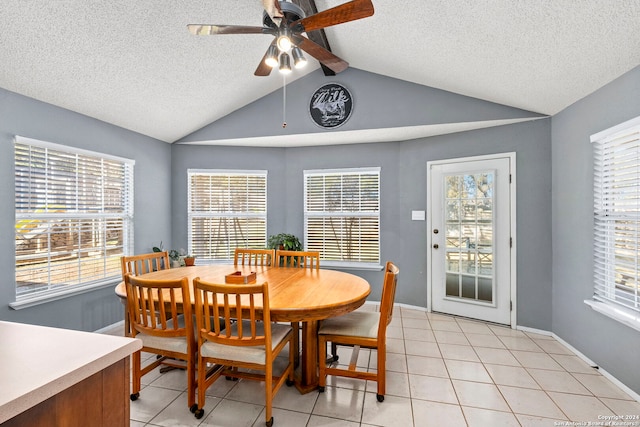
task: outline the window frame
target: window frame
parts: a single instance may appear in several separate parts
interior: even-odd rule
[[[591,136],[594,159],[594,225],[593,240],[594,262],[594,296],[584,302],[595,310],[635,329],[640,331],[640,258],[637,254],[640,249],[640,204],[630,209],[627,202],[640,199],[640,116]],[[634,274],[626,279],[632,278],[635,283],[635,290],[624,289],[624,284],[618,283],[617,276],[625,275],[620,271],[629,269],[629,264],[622,261],[624,249],[620,249],[620,244],[627,245],[634,240],[630,252],[636,252],[635,265],[630,268]],[[632,183],[629,187],[620,182],[623,169],[635,172],[637,177],[628,181]],[[623,224],[636,238],[631,240],[619,225]],[[617,169],[613,163],[618,163]]]
[[[76,269],[77,284],[65,284],[63,279],[58,283],[52,279],[52,273],[65,270],[62,265],[51,264],[52,256],[58,246],[48,238],[46,249],[41,258],[46,259],[46,288],[20,294],[18,292],[18,262],[21,257],[18,253],[18,234],[21,223],[42,220],[48,227],[55,226],[55,221],[77,221],[79,225],[84,221],[95,221],[105,226],[97,228],[92,227],[90,232],[93,236],[96,230],[106,233],[106,225],[110,220],[121,221],[121,227],[116,228],[121,234],[121,255],[128,255],[133,252],[134,220],[134,160],[46,141],[23,137],[16,135],[14,139],[14,173],[15,251],[14,273],[15,285],[15,301],[9,304],[14,309],[25,308],[112,285],[122,279],[118,255],[108,255],[109,251],[120,246],[108,247],[106,235],[98,234],[96,238],[104,243],[100,246],[89,245],[81,246],[81,236],[86,235],[87,231],[80,231],[69,228],[69,234],[78,236],[78,243],[71,248],[63,249],[77,254],[78,262]],[[40,172],[38,179],[24,178],[24,170],[18,171],[18,148],[29,150],[28,158],[31,159],[31,150],[43,150],[45,159],[52,156],[75,158],[74,172],[75,176],[61,180],[62,169],[56,170],[49,169],[48,164],[43,168],[28,168]],[[122,188],[119,201],[114,212],[113,207],[105,203],[107,199],[105,192],[101,192],[100,204],[87,203],[81,195],[81,179],[96,179],[104,189],[104,179],[118,178],[117,182]],[[57,210],[51,213],[47,207],[51,204],[56,204],[56,200],[48,194],[44,196],[33,196],[38,192],[30,186],[37,184],[46,188],[54,188],[57,178],[58,186],[74,187],[74,191],[64,190],[56,196],[70,207],[69,201],[75,200],[75,209]],[[104,268],[103,275],[88,279],[83,270],[82,253],[97,247],[101,253],[96,259]],[[44,203],[45,209],[35,208],[20,209],[17,201],[26,197],[30,200],[36,198],[39,203]],[[109,174],[108,163],[115,163],[120,172],[115,175]],[[100,163],[100,173],[92,172],[78,173]],[[29,187],[27,191],[22,191],[17,187],[22,183]],[[82,208],[80,202],[84,200],[88,207]],[[47,228],[46,235],[51,236],[51,229]],[[88,185],[98,185],[90,180]],[[35,254],[24,254],[29,257]],[[117,268],[109,264],[117,264]],[[117,256],[118,262],[113,261]]]
[[[381,190],[381,167],[358,167],[352,168],[312,169],[303,171],[303,189],[304,193],[303,202],[304,226],[304,244],[305,250],[316,250],[310,247],[309,242],[309,219],[312,218],[337,216],[342,217],[375,218],[377,221],[377,261],[373,262],[359,261],[329,260],[324,258],[321,250],[321,262],[323,267],[333,267],[345,269],[374,270],[378,271],[385,267],[381,265],[381,242],[382,238],[381,215],[381,203],[382,199]],[[359,212],[341,210],[339,211],[329,211],[317,212],[309,211],[308,203],[309,199],[308,191],[309,191],[307,178],[311,176],[321,176],[326,177],[332,175],[336,175],[342,177],[349,175],[362,175],[365,174],[373,174],[377,176],[377,209],[373,211],[357,211]]]
[[[243,219],[258,218],[264,220],[264,245],[260,248],[265,248],[267,244],[268,199],[268,170],[262,170],[217,169],[205,169],[189,168],[187,172],[188,199],[187,204],[187,226],[188,252],[197,256],[197,264],[223,264],[232,263],[235,246],[228,245],[227,250],[228,254],[228,258],[205,258],[196,252],[194,253],[192,220],[195,218],[238,218]],[[193,175],[209,175],[226,176],[226,177],[242,175],[247,177],[254,176],[264,177],[264,209],[261,213],[239,212],[225,211],[227,212],[218,212],[192,211],[192,189],[191,180]],[[251,244],[251,248],[259,248]]]

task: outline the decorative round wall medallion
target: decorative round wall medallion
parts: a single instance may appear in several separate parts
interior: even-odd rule
[[[342,85],[335,83],[328,83],[317,89],[312,95],[309,106],[309,111],[314,123],[321,127],[326,129],[339,127],[347,121],[351,114],[353,105],[353,99],[351,93]]]

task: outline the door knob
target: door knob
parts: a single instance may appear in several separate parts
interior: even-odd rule
[[[439,247],[439,245],[437,244],[433,244],[433,248],[436,249],[440,248]]]

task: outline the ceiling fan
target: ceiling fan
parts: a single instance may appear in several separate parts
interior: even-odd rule
[[[306,16],[301,7],[289,1],[267,0],[262,0],[264,8],[262,27],[255,26],[191,24],[187,26],[189,31],[195,35],[254,34],[268,34],[274,36],[274,40],[269,47],[254,73],[257,76],[268,76],[273,68],[278,66],[280,71],[286,73],[291,71],[291,62],[290,51],[296,67],[304,65],[306,61],[302,51],[317,59],[321,64],[336,73],[343,71],[348,67],[348,63],[335,55],[324,47],[312,41],[303,34],[322,29],[331,26],[368,17],[374,15],[374,8],[371,0],[354,0],[326,10]]]

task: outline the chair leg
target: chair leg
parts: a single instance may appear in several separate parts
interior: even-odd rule
[[[377,399],[379,402],[383,402],[386,389],[386,346],[379,346],[377,350]]]
[[[141,354],[140,350],[133,353],[132,356],[133,380],[132,378],[132,391],[130,397],[132,401],[136,401],[139,396],[141,385]]]
[[[198,408],[195,401],[196,399],[195,395],[196,385],[197,384],[195,376],[196,366],[195,356],[193,354],[187,362],[187,377],[188,405],[191,412],[194,413]]]
[[[197,383],[198,387],[197,388],[198,399],[197,408],[194,412],[195,418],[199,419],[203,417],[204,411],[206,386],[206,364],[200,358],[198,355],[197,368],[197,375],[198,373]]]
[[[319,348],[318,356],[318,362],[319,368],[318,381],[319,391],[323,393],[326,385],[326,358],[327,340],[325,336],[319,334],[318,339],[318,350]]]
[[[272,409],[273,389],[273,366],[271,363],[267,363],[265,371],[265,403],[266,425],[269,427],[273,425]]]

